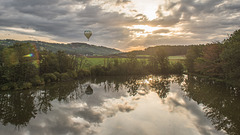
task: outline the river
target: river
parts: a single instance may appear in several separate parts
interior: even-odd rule
[[[17,91],[0,91],[0,134],[3,135],[103,135],[220,135],[231,134],[236,135],[240,133],[240,101],[239,88],[233,87],[227,84],[194,76],[150,76],[141,77],[112,77],[90,78],[85,80],[51,84],[31,90]]]

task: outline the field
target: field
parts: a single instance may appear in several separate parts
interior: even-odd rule
[[[115,60],[113,59],[118,59],[120,61],[124,61],[128,58],[111,58],[95,57],[94,58],[90,57],[92,58],[87,58],[87,61],[90,67],[98,65],[107,65],[107,63],[112,62]],[[185,56],[169,56],[168,58],[170,62],[170,63],[181,62],[185,59]],[[142,60],[148,61],[149,55],[144,55],[138,56],[136,56],[140,58],[136,58],[140,61],[144,61]]]

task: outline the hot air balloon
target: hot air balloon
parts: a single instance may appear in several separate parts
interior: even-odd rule
[[[90,36],[91,38],[92,32],[90,30],[86,30],[85,29],[84,34],[88,40],[89,41]]]
[[[89,95],[93,94],[93,90],[89,84],[85,92],[88,96]]]

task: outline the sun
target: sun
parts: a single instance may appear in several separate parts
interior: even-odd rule
[[[139,13],[140,13],[144,15],[149,19],[147,20],[153,20],[157,18],[156,11],[158,10],[159,6],[159,5],[163,5],[165,2],[166,1],[156,0],[141,1],[141,2],[138,0],[132,0],[132,3],[134,3],[134,6],[138,12]]]

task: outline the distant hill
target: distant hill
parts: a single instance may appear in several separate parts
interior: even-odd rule
[[[133,54],[138,56],[139,57],[150,57],[146,55],[151,55],[156,53],[158,49],[160,49],[164,51],[168,56],[173,56],[186,55],[187,51],[192,45],[158,45],[160,46],[149,47],[143,50],[136,50],[129,52],[125,52],[117,54],[112,54],[111,57],[127,57],[129,54]]]
[[[0,49],[4,47],[10,46],[17,42],[28,42],[36,45],[39,50],[48,50],[54,52],[56,52],[60,50],[64,51],[69,54],[80,55],[92,56],[101,55],[109,55],[114,54],[121,53],[121,51],[114,49],[101,46],[91,45],[90,45],[86,43],[70,43],[66,44],[56,43],[51,43],[39,41],[21,41],[15,40],[8,39],[4,40],[0,40]]]

